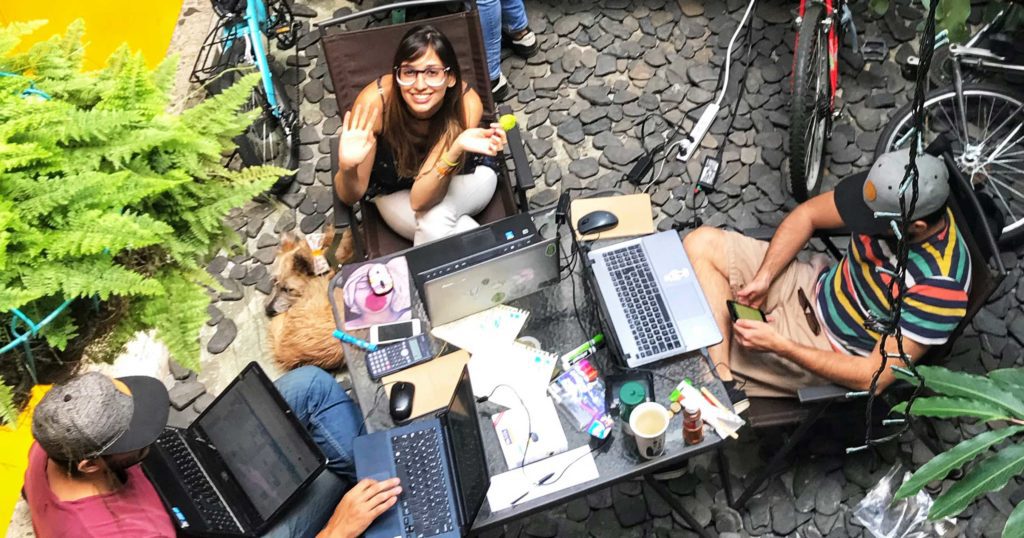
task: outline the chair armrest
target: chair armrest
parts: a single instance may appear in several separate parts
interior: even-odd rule
[[[846,399],[859,396],[861,393],[852,390],[838,385],[830,384],[828,385],[812,386],[799,389],[797,393],[799,401],[803,404],[812,403],[820,403]]]
[[[519,127],[517,126],[507,131],[508,147],[510,153],[515,167],[515,187],[521,191],[532,189],[535,185]],[[503,105],[498,108],[499,114],[511,114],[511,108],[507,105]]]
[[[754,228],[749,228],[741,231],[741,235],[755,239],[766,241],[770,241],[776,230],[776,228],[770,227],[758,227]]]

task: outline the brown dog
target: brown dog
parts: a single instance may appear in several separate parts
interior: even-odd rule
[[[269,332],[271,348],[276,360],[284,369],[289,370],[308,364],[330,370],[340,368],[345,360],[341,343],[333,335],[335,325],[327,295],[328,283],[334,274],[333,270],[318,276],[315,271],[314,253],[304,238],[300,238],[290,232],[282,237],[273,270],[275,284],[265,308],[266,314],[270,317]],[[346,261],[352,257],[353,251],[350,231],[346,229],[336,253],[335,260]],[[333,226],[329,224],[325,226],[324,248],[332,244],[334,236]]]

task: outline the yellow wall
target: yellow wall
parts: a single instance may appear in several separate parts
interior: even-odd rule
[[[150,66],[154,66],[165,57],[184,0],[3,0],[0,3],[0,23],[41,19],[49,20],[49,24],[38,30],[27,39],[45,39],[64,30],[70,22],[78,18],[84,19],[86,26],[85,40],[87,44],[85,61],[87,70],[102,67],[110,53],[126,41],[132,49],[142,52]]]

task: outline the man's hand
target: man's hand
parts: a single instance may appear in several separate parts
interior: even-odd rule
[[[769,279],[762,277],[759,272],[749,283],[737,292],[736,297],[737,302],[749,306],[760,309],[764,305],[768,292],[771,283]]]
[[[735,322],[733,326],[735,340],[740,345],[749,350],[761,352],[779,352],[786,340],[768,323],[746,319],[740,319]],[[775,321],[769,315],[768,321]]]
[[[336,508],[326,527],[319,533],[317,537],[330,538],[355,538],[361,535],[375,519],[393,506],[402,490],[397,477],[382,481],[378,481],[371,479],[365,479],[361,481],[345,494]]]

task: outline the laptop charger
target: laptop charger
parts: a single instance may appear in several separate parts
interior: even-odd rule
[[[654,152],[650,153],[646,153],[637,160],[627,174],[626,179],[632,184],[637,186],[641,184],[644,177],[646,177],[653,167],[654,161]]]
[[[720,168],[721,164],[719,160],[710,155],[705,158],[697,183],[698,188],[706,192],[711,192],[715,191]]]

